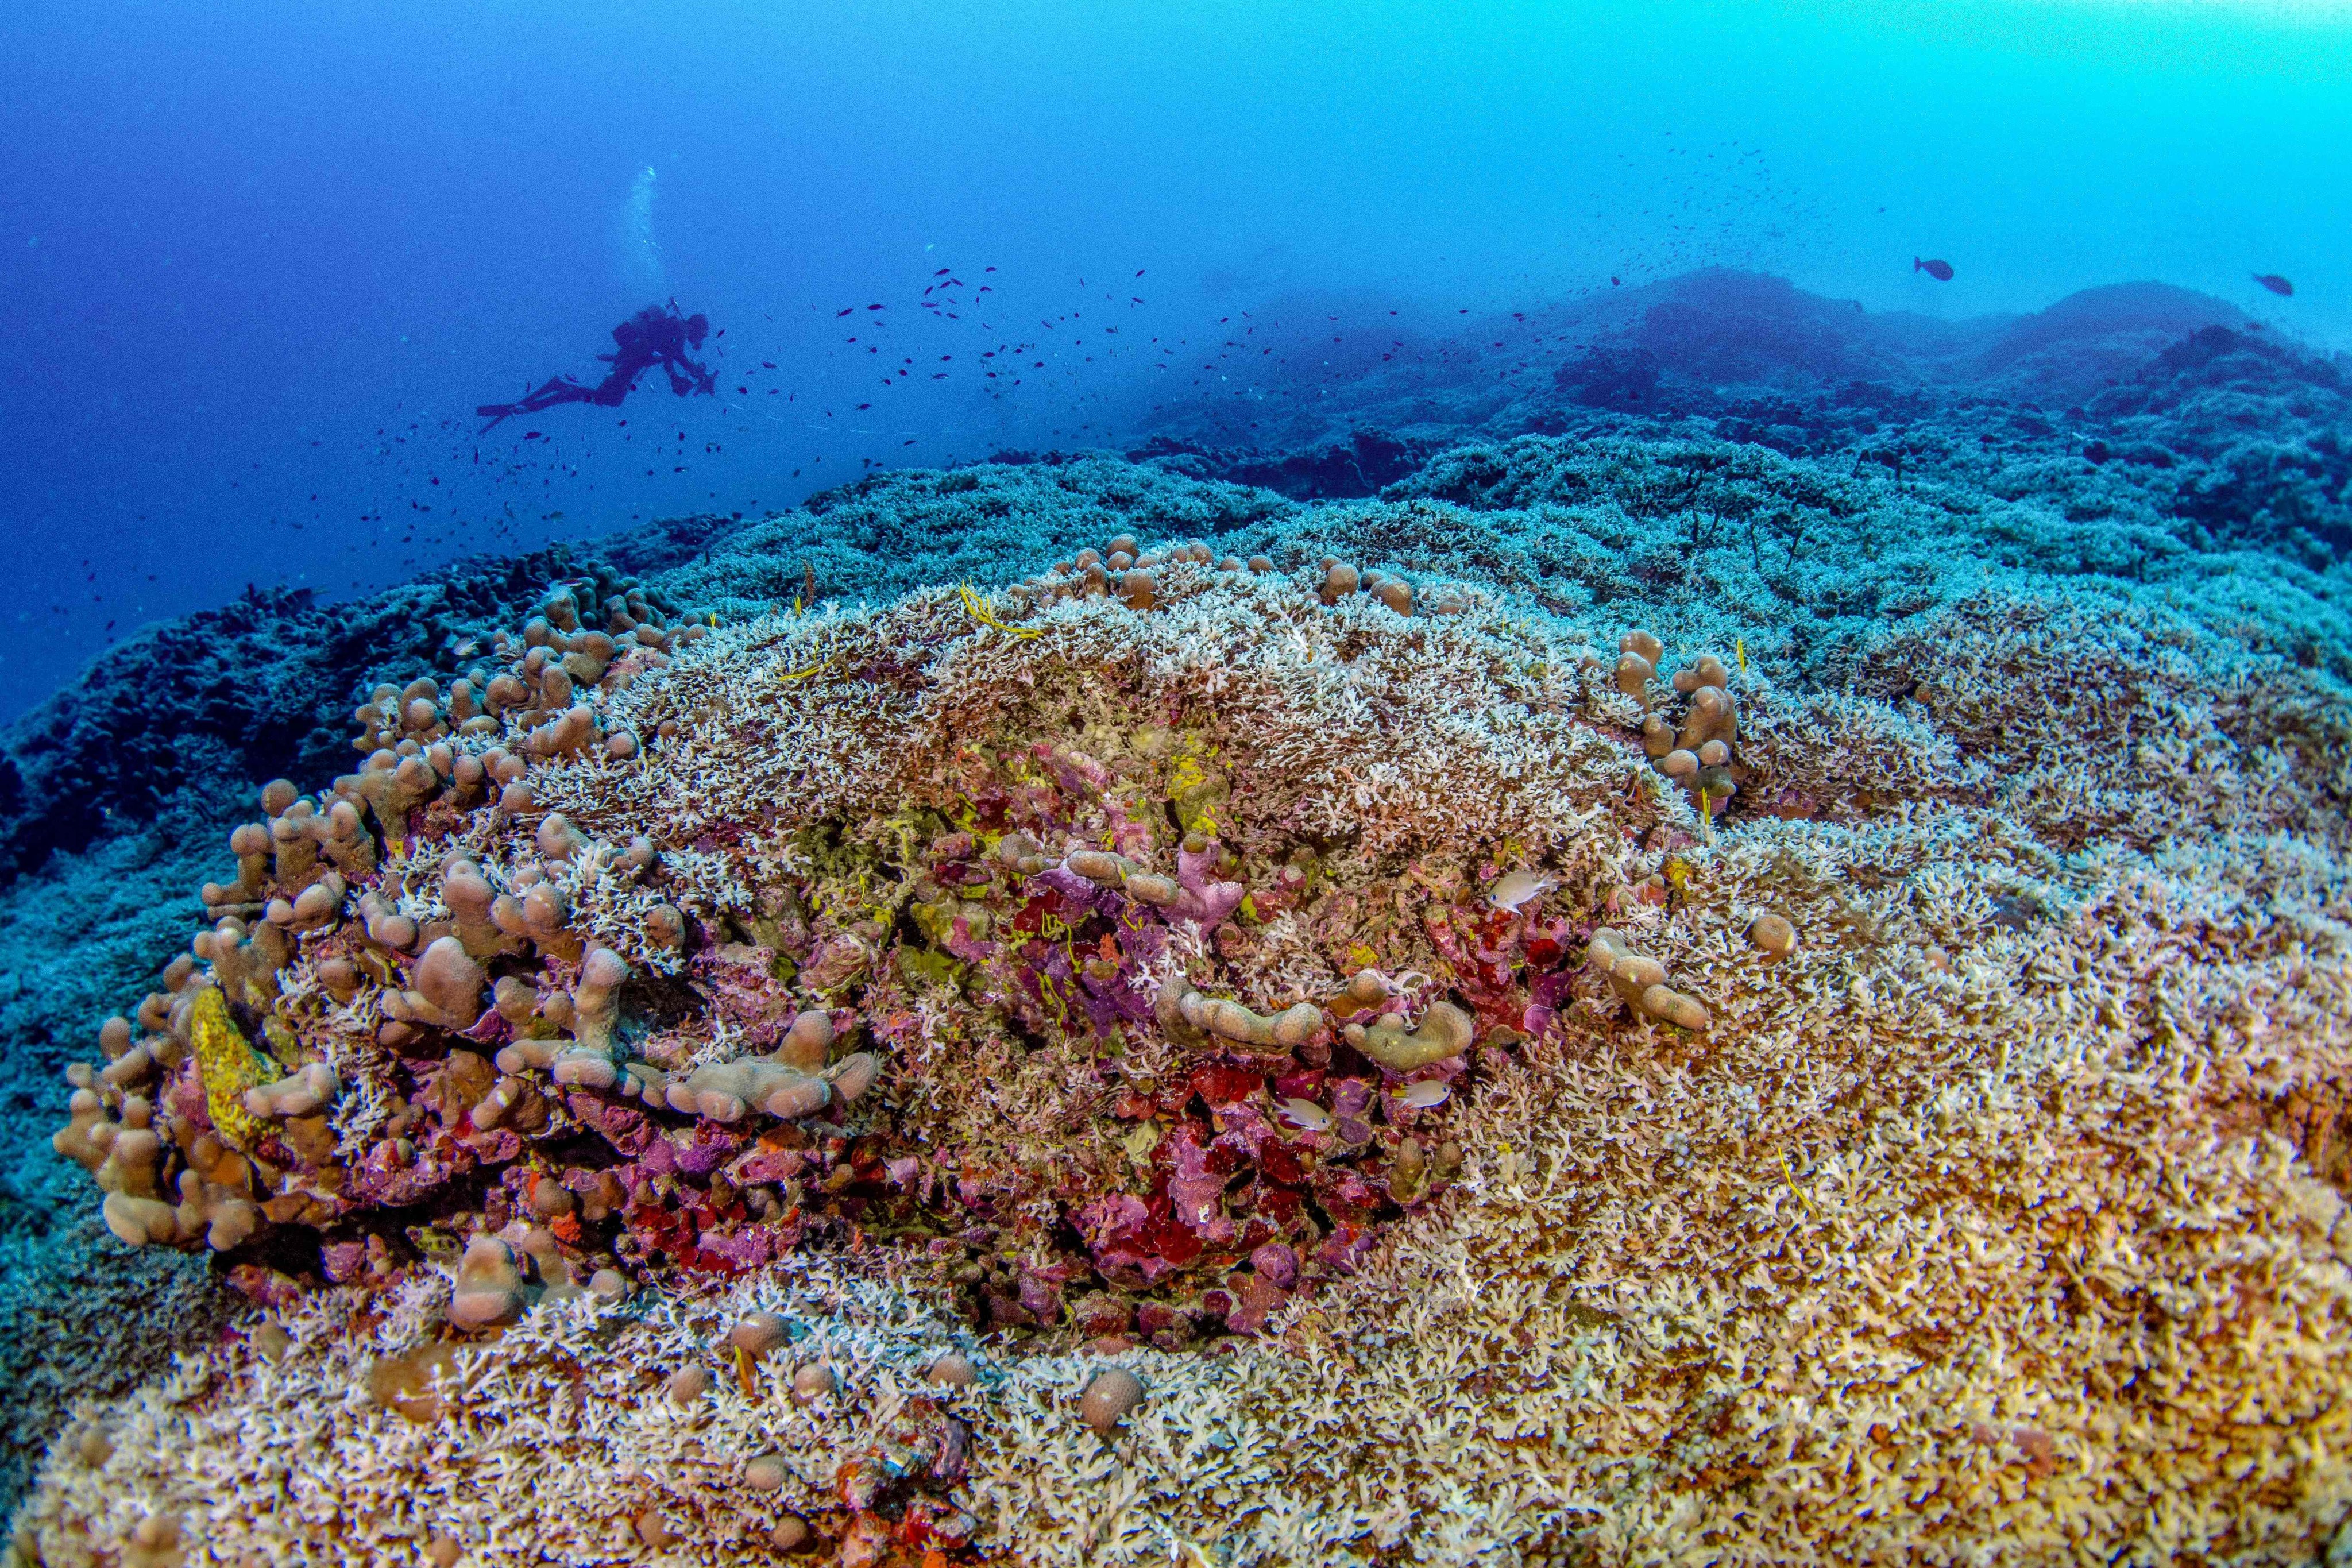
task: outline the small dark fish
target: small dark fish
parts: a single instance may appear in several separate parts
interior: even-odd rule
[[[935,277],[943,277],[949,275],[951,269],[947,268],[942,268],[936,270],[934,274]]]
[[[2295,292],[2292,282],[2284,276],[2274,274],[2262,275],[2253,275],[2252,280],[2274,294],[2290,298]]]
[[[1915,258],[1915,271],[1925,271],[1932,278],[1939,281],[1950,281],[1954,276],[1954,270],[1948,262],[1939,259],[1929,259],[1924,260]]]
[[[848,316],[854,313],[855,307],[844,309],[836,312],[836,319]]]

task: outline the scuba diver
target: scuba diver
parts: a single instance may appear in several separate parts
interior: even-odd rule
[[[613,366],[602,381],[592,387],[564,374],[550,379],[513,404],[479,405],[477,414],[488,417],[485,433],[508,417],[569,403],[586,403],[607,407],[619,406],[645,372],[657,364],[665,371],[675,395],[715,395],[715,373],[687,356],[690,349],[698,349],[709,331],[706,315],[681,316],[674,299],[666,309],[650,306],[612,330],[617,351],[596,356]]]

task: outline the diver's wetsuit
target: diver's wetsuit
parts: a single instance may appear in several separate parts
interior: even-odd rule
[[[619,406],[644,372],[658,364],[666,373],[674,395],[715,394],[715,374],[688,356],[688,350],[699,348],[709,328],[705,315],[680,316],[674,300],[667,309],[650,306],[612,330],[617,351],[596,356],[613,366],[603,381],[592,387],[566,374],[553,377],[512,404],[478,405],[476,413],[488,418],[484,432],[509,417],[569,403],[587,403],[608,407]]]

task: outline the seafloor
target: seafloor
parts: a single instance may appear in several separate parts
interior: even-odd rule
[[[2342,366],[2195,294],[2133,285],[1988,323],[1876,316],[1762,279],[1716,272],[1517,321],[1445,360],[1369,364],[1307,389],[1161,410],[1129,449],[879,475],[757,522],[700,518],[324,607],[270,595],[141,634],[8,733],[0,775],[0,1002],[10,1097],[0,1127],[0,1372],[19,1563],[2309,1563],[2331,1552],[2352,1498],[2352,972],[2350,968],[2352,408]]]

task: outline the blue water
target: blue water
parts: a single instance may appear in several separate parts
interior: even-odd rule
[[[1152,405],[1223,378],[1308,396],[1327,353],[1358,354],[1400,331],[1426,343],[1486,315],[1725,263],[1867,305],[1956,316],[2033,310],[2083,286],[2153,278],[2211,292],[2318,346],[2352,343],[2352,7],[2137,4],[1227,5],[90,5],[16,0],[0,29],[1,554],[16,624],[0,647],[0,716],[19,711],[136,625],[282,582],[332,596],[396,580],[453,557],[691,510],[758,512],[871,468],[1047,446],[1115,445]],[[592,379],[614,322],[670,294],[723,328],[720,397],[677,401],[653,381],[619,411],[562,407],[477,440],[469,410],[562,370]],[[1948,285],[1914,270],[1915,256],[1949,259]],[[2257,271],[2291,277],[2292,300],[2254,285]],[[1266,335],[1226,349],[1243,310]]]

